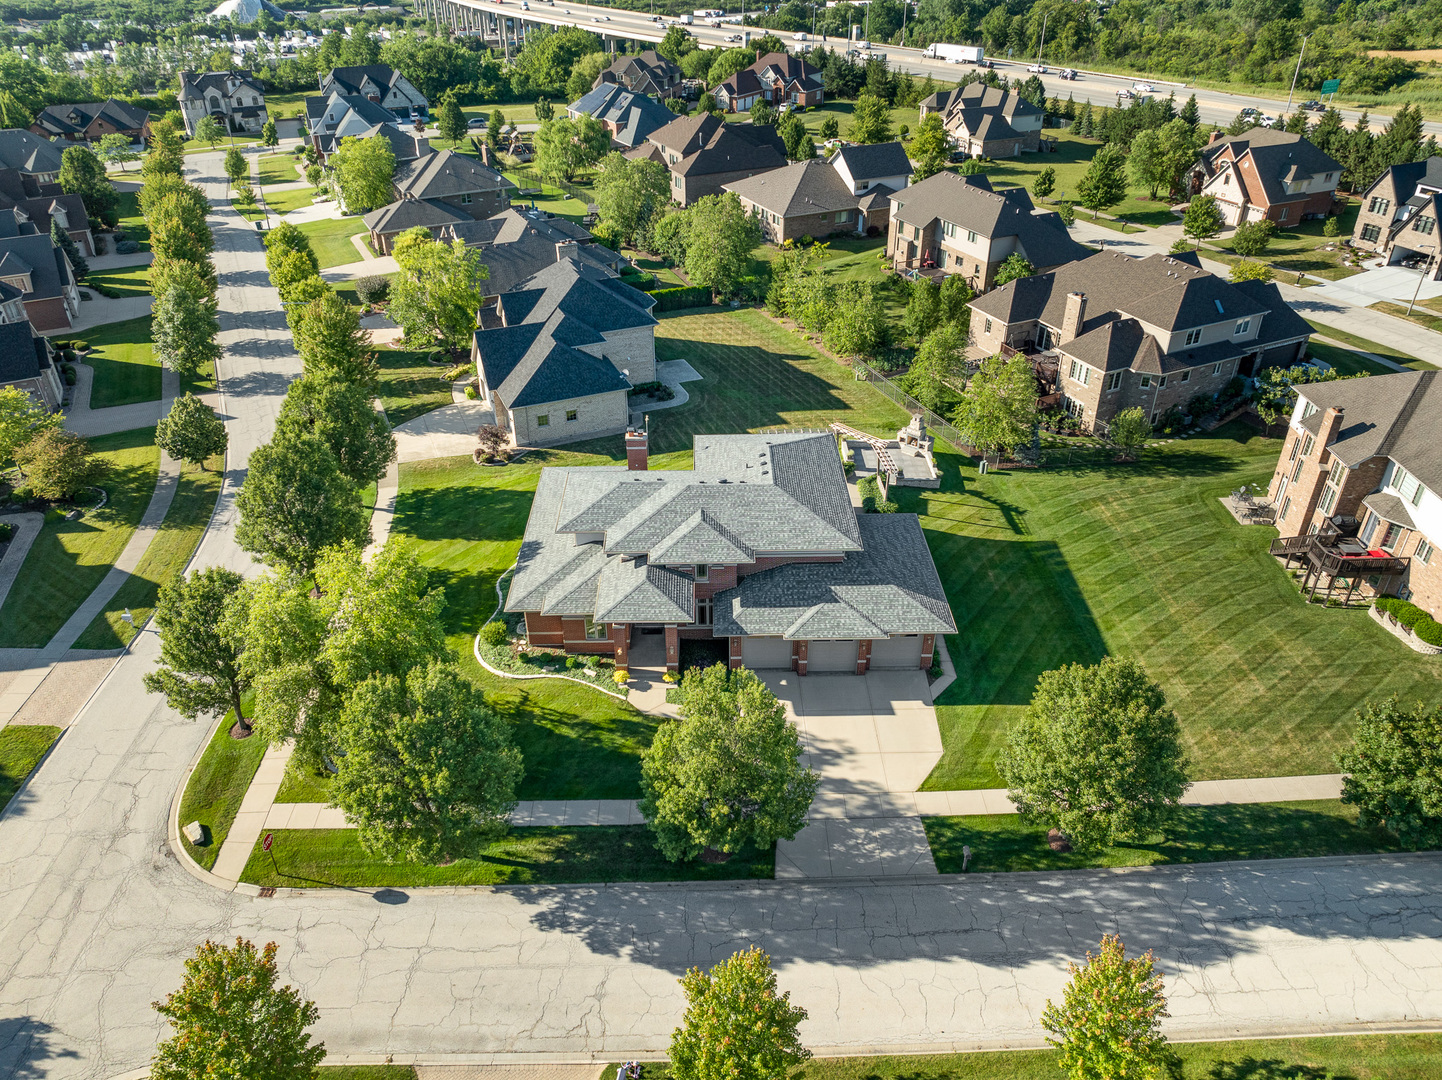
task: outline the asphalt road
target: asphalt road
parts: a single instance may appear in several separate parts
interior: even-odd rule
[[[285,976],[319,1004],[317,1032],[334,1056],[461,1064],[485,1060],[610,1059],[663,1050],[683,1007],[677,979],[690,965],[710,965],[752,942],[772,952],[783,986],[811,1013],[802,1036],[817,1051],[916,1050],[1038,1044],[1040,1011],[1066,980],[1065,965],[1115,930],[1135,949],[1154,948],[1167,979],[1173,1036],[1222,1037],[1289,1032],[1442,1027],[1442,856],[1285,861],[1120,872],[932,878],[918,881],[437,890],[318,889],[264,900],[218,890],[183,871],[166,843],[171,802],[208,733],[142,689],[159,643],[146,631],[108,677],[0,824],[0,1077],[103,1080],[145,1065],[163,1029],[149,1005],[179,983],[184,959],[206,938],[278,941]],[[225,500],[203,541],[197,563],[253,568],[234,544],[229,500],[249,454],[269,434],[284,388],[299,369],[254,236],[228,209],[215,214],[225,352],[220,375],[232,441]],[[219,154],[187,159],[217,190]]]
[[[675,19],[656,23],[651,15],[602,5],[526,0],[530,8],[524,11],[516,0],[452,0],[459,5],[515,19],[551,25],[575,25],[602,35],[638,41],[659,42]],[[1238,94],[1214,90],[1194,90],[1181,84],[1153,81],[1157,93],[1162,96],[1174,90],[1180,103],[1195,91],[1202,122],[1227,126],[1245,106],[1273,115],[1287,111],[1287,100]],[[1075,82],[1059,79],[1053,66],[1051,74],[1041,77],[1049,96],[1074,96],[1078,103],[1113,106],[1118,104],[1117,91],[1133,87],[1133,77],[1083,74]],[[922,50],[878,44],[873,52],[885,55],[894,69],[921,75],[930,74],[939,80],[954,80],[972,67],[924,58]],[[768,32],[763,28],[724,23],[717,29],[698,20],[685,28],[706,48],[734,47],[737,43],[726,40],[733,35],[750,33],[753,37]],[[1006,60],[993,58],[998,74],[1025,79],[1030,59]],[[830,48],[847,45],[844,38],[815,37],[812,41]],[[1381,131],[1389,117],[1384,113],[1371,113],[1371,128]],[[1425,132],[1442,135],[1442,122],[1428,121],[1423,124]],[[1355,122],[1361,110],[1343,109],[1342,114],[1349,124]],[[777,33],[791,48],[798,44],[793,34]],[[1294,98],[1293,108],[1312,95],[1303,93]]]

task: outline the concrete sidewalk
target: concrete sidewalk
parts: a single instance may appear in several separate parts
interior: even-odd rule
[[[9,523],[15,527],[15,531],[0,562],[0,607],[1,609],[28,553],[44,522],[44,514],[37,511],[0,516],[0,523]]]

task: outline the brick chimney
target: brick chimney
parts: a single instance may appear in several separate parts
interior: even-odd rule
[[[633,428],[626,431],[625,440],[628,471],[648,471],[648,436],[646,430]]]
[[[1213,144],[1227,137],[1225,131],[1218,130],[1211,133],[1208,141],[1208,145]]]
[[[1064,313],[1060,329],[1060,343],[1067,343],[1080,335],[1084,324],[1086,308],[1086,298],[1084,294],[1079,292],[1067,293]]]
[[[1342,426],[1344,418],[1344,411],[1342,407],[1330,407],[1324,412],[1320,429],[1319,445],[1323,448],[1328,447],[1336,438]]]

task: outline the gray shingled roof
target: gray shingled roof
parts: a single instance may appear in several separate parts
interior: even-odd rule
[[[723,190],[736,193],[739,197],[782,217],[857,208],[858,198],[828,162],[817,159],[798,162],[724,185]]]
[[[139,130],[148,122],[149,114],[144,108],[112,99],[102,102],[48,105],[37,117],[35,123],[55,135],[75,135],[83,133],[98,116],[102,118],[120,130]]]
[[[1319,434],[1326,410],[1334,406],[1343,409],[1343,426],[1329,448],[1349,469],[1375,456],[1390,456],[1435,493],[1442,493],[1442,409],[1442,381],[1436,368],[1418,372],[1407,372],[1303,385],[1297,388],[1299,395],[1319,410],[1301,422],[1312,434]]]
[[[852,145],[839,148],[828,160],[834,165],[837,160],[844,162],[853,178],[859,182],[898,175],[910,175],[913,170],[905,150],[899,141],[885,143]]]
[[[1371,509],[1382,519],[1409,529],[1415,529],[1416,527],[1404,501],[1396,495],[1384,492],[1374,492],[1362,499],[1363,505]]]
[[[620,83],[601,83],[568,107],[567,111],[572,117],[582,114],[616,125],[616,130],[612,137],[613,143],[630,148],[641,144],[650,134],[676,119],[676,114],[646,94],[634,92]]]
[[[366,214],[362,220],[370,231],[385,234],[393,233],[420,226],[435,228],[451,223],[469,220],[468,216],[442,202],[422,199],[403,198]]]
[[[858,521],[863,549],[836,563],[793,563],[744,576],[735,588],[720,592],[714,600],[713,633],[717,636],[780,636],[790,639],[875,639],[895,634],[955,632],[956,627],[917,516],[916,515],[862,515]]]
[[[515,190],[517,186],[500,173],[474,158],[458,154],[448,148],[397,166],[392,182],[403,196],[410,196],[417,199],[437,199],[475,192]]]
[[[691,575],[668,567],[651,564],[645,556],[610,558],[597,579],[594,621],[610,623],[665,623],[686,624],[694,621],[694,583]]]
[[[39,377],[41,369],[40,358],[35,337],[28,321],[0,324],[0,385]]]
[[[482,374],[490,387],[508,407],[538,405],[611,392],[628,391],[631,385],[611,361],[581,350],[580,345],[601,345],[604,339],[589,328],[554,311],[546,320],[477,331],[476,337]]]
[[[622,282],[618,278],[571,260],[557,261],[536,273],[519,287],[500,296],[498,306],[507,325],[544,321],[556,309],[601,333],[655,324],[657,320],[649,313],[656,301],[653,297]]]
[[[0,271],[6,274],[29,271],[32,289],[23,295],[27,301],[60,297],[73,281],[73,272],[63,252],[53,245],[48,235],[32,234],[0,239]]]
[[[670,168],[672,172],[681,175],[707,175],[719,172],[774,169],[786,165],[784,144],[771,125],[729,124],[711,113],[702,113],[678,118],[651,134],[647,141],[677,154],[682,159]]]
[[[1389,167],[1367,190],[1365,195],[1370,195],[1372,191],[1390,180],[1399,200],[1405,202],[1414,194],[1418,185],[1425,183],[1428,187],[1442,188],[1442,157],[1433,156],[1422,161],[1402,163]]]
[[[0,166],[17,169],[25,173],[40,174],[59,173],[63,149],[48,140],[22,129],[0,129]]]

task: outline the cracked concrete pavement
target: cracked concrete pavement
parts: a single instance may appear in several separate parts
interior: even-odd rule
[[[753,941],[772,951],[783,987],[811,1012],[802,1035],[819,1052],[1037,1044],[1037,1016],[1065,981],[1065,966],[1114,929],[1134,948],[1154,948],[1167,978],[1175,1037],[1438,1026],[1442,1011],[1442,857],[1429,855],[1217,865],[1128,872],[941,877],[926,880],[439,890],[319,890],[267,899],[220,891],[181,869],[166,844],[172,796],[208,737],[208,725],[185,722],[140,684],[159,652],[155,634],[147,630],[119,662],[0,825],[0,1076],[107,1079],[145,1065],[163,1028],[149,1005],[179,983],[184,958],[205,938],[278,941],[284,976],[319,1004],[318,1034],[334,1057],[453,1064],[604,1059],[663,1050],[682,1007],[677,977],[690,965],[710,965]],[[233,545],[233,496],[250,450],[266,436],[296,363],[253,236],[224,208],[215,213],[227,354],[221,365],[232,452],[221,511],[202,543],[198,564],[252,565]],[[187,159],[219,185],[219,154]]]

